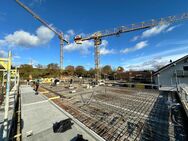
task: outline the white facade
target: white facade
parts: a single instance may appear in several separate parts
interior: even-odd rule
[[[155,73],[154,80],[155,80],[155,84],[159,85],[159,87],[176,87],[176,85],[181,84],[183,83],[188,84],[188,55],[164,67]]]

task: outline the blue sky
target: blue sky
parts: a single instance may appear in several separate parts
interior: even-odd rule
[[[125,26],[133,23],[137,23],[150,20],[183,13],[188,12],[188,0],[105,0],[78,0],[80,1],[72,0],[20,0],[38,14],[50,24],[64,32],[66,38],[70,39],[71,44],[64,47],[64,66],[71,65],[82,65],[88,68],[94,67],[93,41],[87,41],[82,45],[75,45],[72,40],[75,35],[80,34],[90,34],[102,30],[111,29],[120,26]],[[118,66],[123,66],[126,70],[133,69],[151,69],[160,64],[164,65],[169,62],[170,59],[175,60],[183,56],[188,54],[188,20],[177,24],[169,25],[165,25],[146,30],[143,30],[122,34],[118,37],[113,36],[113,37],[104,38],[101,47],[101,66],[109,64],[114,68]],[[25,63],[41,64],[45,65],[51,63],[59,63],[59,39],[54,34],[44,27],[13,0],[0,0],[0,55],[5,57],[7,50],[12,50],[13,54],[13,61],[15,65],[19,65]]]

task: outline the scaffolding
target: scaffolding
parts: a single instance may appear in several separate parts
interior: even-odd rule
[[[16,67],[16,69],[11,69],[12,63],[12,58],[11,51],[9,51],[8,56],[8,58],[0,58],[0,64],[3,68],[4,69],[0,69],[1,72],[3,72],[2,79],[2,94],[4,97],[4,89],[6,85],[5,97],[5,101],[4,114],[3,131],[3,139],[6,141],[8,140],[9,136],[9,128],[8,130],[9,124],[8,120],[9,104],[9,98],[11,87],[11,82],[13,82],[14,87],[15,91],[18,91],[19,83],[19,72]]]

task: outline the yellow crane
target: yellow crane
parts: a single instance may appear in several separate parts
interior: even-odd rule
[[[121,33],[125,33],[139,30],[144,29],[151,28],[157,26],[158,26],[175,23],[188,19],[188,13],[182,13],[184,14],[173,16],[171,16],[159,19],[153,20],[155,19],[146,22],[136,23],[138,24],[133,24],[126,26],[122,26],[117,28],[111,29],[113,30],[98,31],[92,34],[86,35],[88,36],[83,37],[80,35],[75,36],[74,41],[78,44],[83,44],[81,43],[87,40],[94,40],[95,52],[95,61],[96,77],[95,77],[97,84],[100,77],[99,72],[99,53],[99,46],[102,42],[102,38],[116,35],[120,35]]]
[[[64,42],[68,44],[69,43],[68,41],[64,39],[63,34],[61,31],[59,31],[50,25],[45,21],[42,19],[28,7],[18,0],[16,0],[17,3],[28,12],[36,19],[40,22],[45,26],[48,28],[57,35],[60,40],[60,68],[63,69],[63,46]]]

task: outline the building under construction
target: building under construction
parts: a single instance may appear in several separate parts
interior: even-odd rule
[[[55,103],[70,113],[76,118],[89,128],[91,129],[106,140],[158,140],[156,139],[165,140],[182,140],[186,139],[186,128],[185,119],[186,117],[184,113],[179,100],[175,92],[160,92],[157,90],[146,90],[137,88],[129,88],[108,86],[103,86],[91,89],[86,90],[75,85],[74,88],[78,87],[77,88],[75,93],[69,94],[70,90],[62,87],[61,85],[53,88],[45,84],[42,87],[46,90],[45,95],[52,98],[53,94],[58,95],[63,98],[60,100],[54,100]]]
[[[9,139],[26,140],[77,140],[131,140],[141,140],[145,141],[156,140],[177,140],[186,141],[187,139],[187,103],[187,85],[178,84],[177,91],[176,89],[166,90],[160,90],[156,89],[156,85],[153,85],[153,88],[143,87],[142,83],[134,84],[126,83],[115,81],[108,81],[104,84],[100,86],[91,85],[88,80],[80,81],[80,78],[75,78],[73,83],[66,81],[59,82],[55,84],[47,83],[41,83],[39,94],[36,94],[32,87],[24,82],[20,86],[19,96],[17,93],[17,87],[13,88],[10,97],[18,97],[15,99],[10,98],[12,108],[9,108],[9,119],[13,121],[10,123]],[[15,119],[10,118],[14,115],[14,112],[17,113]],[[15,101],[17,101],[14,106]]]
[[[67,77],[58,75],[54,78],[37,78],[36,82],[30,75],[28,80],[21,79],[19,69],[12,67],[12,55],[10,51],[8,57],[0,58],[0,62],[2,75],[2,80],[0,100],[0,140],[21,141],[76,141],[188,141],[188,75],[188,57],[187,55],[163,67],[157,71],[141,71],[115,72],[112,79],[109,77],[105,80],[101,78],[99,45],[101,45],[103,38],[118,35],[143,29],[146,29],[167,24],[171,24],[188,19],[188,12],[183,14],[131,25],[118,27],[111,30],[100,31],[84,36],[78,35],[74,37],[75,44],[81,44],[85,41],[94,40],[95,78],[81,77],[71,75]],[[60,40],[60,72],[63,71],[63,43],[70,43],[64,38],[63,33],[52,26],[42,19],[28,7],[18,0],[15,1],[43,25],[50,29]]]

